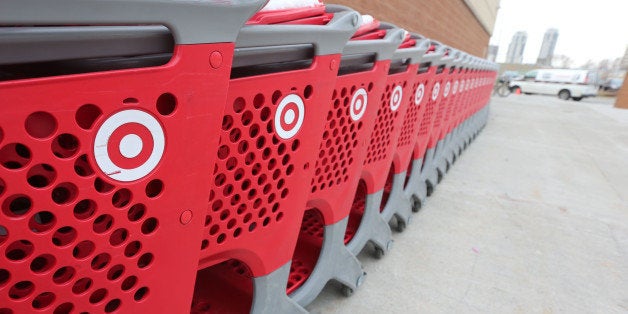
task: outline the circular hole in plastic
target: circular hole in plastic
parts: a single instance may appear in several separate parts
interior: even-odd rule
[[[31,304],[34,309],[44,309],[51,305],[54,301],[56,298],[55,294],[51,292],[45,292],[36,296],[33,300]]]
[[[96,304],[104,300],[108,293],[108,292],[106,289],[102,288],[99,289],[98,289],[93,292],[92,293],[89,298],[89,302],[93,304]]]
[[[239,113],[243,111],[245,107],[246,104],[244,98],[240,97],[239,97],[235,99],[233,105],[233,109],[235,113]]]
[[[76,272],[74,268],[69,266],[65,266],[60,268],[53,274],[53,282],[57,284],[62,284],[66,283],[71,280],[74,276]]]
[[[163,192],[164,185],[162,181],[158,179],[155,179],[150,181],[147,185],[145,190],[146,194],[149,198],[153,198],[156,197],[161,194],[162,190]]]
[[[47,164],[39,164],[30,168],[27,174],[27,181],[29,185],[35,188],[44,188],[48,186],[53,183],[56,178],[57,174],[54,168]]]
[[[136,291],[134,295],[134,300],[137,301],[141,301],[145,299],[148,295],[149,291],[149,288],[147,287],[142,287]]]
[[[124,207],[130,203],[132,198],[132,194],[130,190],[124,188],[115,192],[113,196],[112,197],[112,203],[115,207],[120,208]]]
[[[146,235],[153,233],[155,231],[159,224],[157,219],[153,217],[151,217],[144,221],[141,228],[141,232]]]
[[[28,281],[20,281],[15,284],[10,288],[9,292],[9,296],[11,299],[18,300],[23,299],[27,297],[35,290],[35,286],[32,282]]]
[[[70,302],[66,302],[57,306],[54,311],[53,314],[64,314],[71,313],[74,309],[74,305]]]
[[[56,131],[57,127],[57,122],[54,116],[46,112],[41,111],[32,113],[28,116],[25,122],[25,128],[28,134],[33,137],[39,139],[43,139],[49,137]]]
[[[20,217],[26,214],[31,210],[32,206],[32,201],[28,196],[24,195],[13,195],[6,198],[2,205],[2,210],[5,215],[9,217]]]
[[[137,277],[135,276],[130,276],[126,278],[125,279],[121,284],[121,288],[123,291],[127,291],[133,288],[137,282]]]
[[[25,259],[29,257],[33,253],[34,247],[30,241],[26,240],[20,240],[12,242],[6,249],[5,254],[6,258],[12,261],[20,261]]]
[[[91,268],[96,271],[102,270],[103,269],[108,265],[111,260],[111,256],[107,253],[102,253],[97,255],[92,259],[91,264]]]
[[[111,281],[114,281],[118,279],[124,274],[125,268],[123,265],[119,264],[110,268],[108,272],[107,273],[107,279]]]
[[[72,227],[68,226],[64,226],[56,230],[54,234],[53,233],[52,241],[54,245],[61,247],[66,246],[72,243],[77,237],[77,230]]]
[[[140,220],[144,215],[146,211],[146,206],[140,203],[141,204],[136,204],[132,206],[128,209],[127,216],[128,220],[132,222]]]
[[[137,98],[131,97],[127,97],[129,98],[125,98],[122,102],[126,105],[135,105],[139,104],[139,100]]]
[[[64,133],[57,136],[53,141],[52,146],[52,150],[55,156],[65,159],[65,158],[69,158],[75,155],[78,151],[80,143],[77,137],[68,133]]]
[[[72,288],[72,292],[75,294],[79,295],[84,293],[91,288],[91,287],[93,283],[92,279],[86,277],[80,279],[75,282]]]
[[[97,192],[105,194],[110,192],[116,187],[108,183],[100,178],[96,178],[94,182],[94,187]]]
[[[75,115],[75,119],[80,128],[87,130],[91,129],[93,127],[94,123],[102,114],[102,112],[100,108],[92,104],[87,104],[80,107],[77,111]]]
[[[52,255],[48,254],[44,254],[35,258],[31,261],[30,268],[33,272],[38,273],[43,273],[49,270],[54,266],[56,262],[56,258]]]
[[[31,153],[28,147],[22,144],[18,143],[13,143],[3,146],[0,150],[0,164],[4,167],[8,169],[14,170],[22,168],[30,162],[31,158]]]
[[[272,103],[276,105],[279,99],[282,95],[281,91],[277,90],[272,94]]]
[[[222,125],[222,129],[225,131],[229,130],[233,125],[233,117],[227,115],[223,117]]]
[[[164,93],[158,97],[156,105],[157,110],[161,115],[166,116],[170,115],[176,110],[177,104],[177,100],[175,96],[169,93]]]
[[[149,253],[144,253],[146,254],[141,255],[137,262],[137,266],[140,268],[145,268],[149,266],[152,262],[154,258],[153,254]]]
[[[94,170],[93,169],[89,163],[87,156],[86,154],[79,156],[75,161],[74,166],[74,170],[76,174],[82,177],[88,177],[94,174]]]
[[[114,222],[114,218],[110,215],[108,214],[104,214],[99,216],[94,220],[92,228],[94,232],[99,233],[104,233],[108,231],[112,227]]]
[[[0,288],[4,286],[9,280],[11,277],[11,275],[8,270],[0,268]]]
[[[113,246],[118,246],[125,242],[128,237],[128,232],[125,228],[122,228],[118,229],[113,232],[112,233],[109,238],[109,243]]]
[[[95,202],[89,199],[86,199],[79,201],[74,207],[73,211],[74,217],[80,220],[86,220],[90,218],[94,215],[97,206]]]
[[[93,253],[95,247],[94,243],[88,240],[86,240],[77,244],[74,248],[72,253],[75,258],[78,259],[83,259],[87,257]]]
[[[312,85],[307,85],[304,90],[304,96],[307,100],[308,99],[312,96],[313,92],[313,88]]]
[[[76,197],[78,193],[78,188],[74,184],[67,182],[58,185],[52,190],[51,197],[54,202],[60,205],[71,203]]]
[[[141,243],[138,241],[132,241],[134,242],[130,242],[125,248],[124,255],[127,257],[132,257],[134,256],[138,253],[141,248]]]
[[[107,303],[105,307],[105,311],[106,313],[110,313],[116,311],[119,307],[121,304],[121,303],[120,299],[112,299]]]

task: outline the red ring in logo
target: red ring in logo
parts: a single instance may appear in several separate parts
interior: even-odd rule
[[[154,143],[152,135],[148,129],[141,124],[132,122],[119,126],[111,135],[107,143],[107,152],[112,162],[117,166],[123,169],[134,169],[146,163],[153,151]],[[120,150],[120,146],[123,138],[128,135],[134,135],[139,136],[142,141],[142,148],[140,152],[137,156],[130,158],[123,156]]]

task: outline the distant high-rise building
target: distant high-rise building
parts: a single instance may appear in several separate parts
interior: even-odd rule
[[[511,42],[509,45],[506,58],[506,63],[522,63],[523,58],[523,54],[525,47],[527,39],[527,33],[524,31],[519,31],[514,34]]]
[[[549,28],[545,33],[542,44],[537,61],[537,65],[543,65],[550,66],[551,64],[554,51],[557,42],[558,34],[558,29]]]
[[[496,45],[489,45],[488,47],[487,60],[494,62],[495,62],[497,56],[498,50],[498,46]]]

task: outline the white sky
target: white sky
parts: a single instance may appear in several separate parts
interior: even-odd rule
[[[590,59],[595,61],[622,57],[628,44],[628,0],[501,0],[493,35],[489,44],[499,46],[497,62],[504,62],[508,47],[514,33],[521,30],[527,32],[528,36],[523,58],[523,63],[535,63],[540,49],[544,33],[549,28],[557,28],[559,32],[556,48],[554,54],[569,56],[574,62],[573,66],[580,66]]]

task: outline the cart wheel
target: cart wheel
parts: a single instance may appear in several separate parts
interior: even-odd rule
[[[422,206],[422,204],[419,198],[413,195],[412,198],[412,211],[416,213],[417,211],[418,213]]]
[[[355,290],[347,286],[342,285],[341,292],[343,296],[348,297],[352,296]]]
[[[407,226],[406,222],[405,222],[401,220],[397,219],[397,223],[396,230],[397,232],[401,233],[405,230]]]
[[[385,254],[385,252],[382,248],[376,247],[374,253],[373,251],[373,256],[377,259],[381,259]]]
[[[426,194],[428,197],[431,196],[434,190],[434,189],[431,183],[430,182],[426,182]]]

